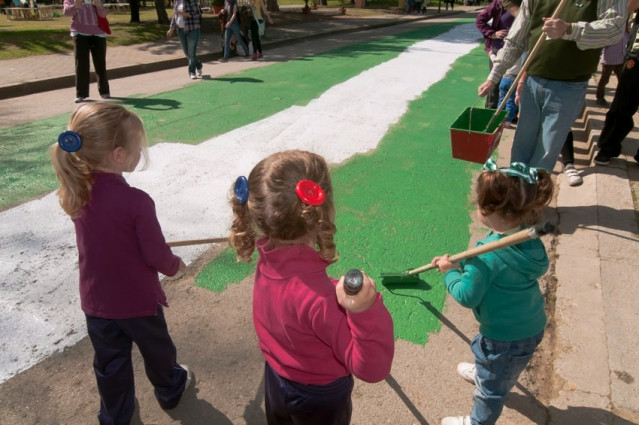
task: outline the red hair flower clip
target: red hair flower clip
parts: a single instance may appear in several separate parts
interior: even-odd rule
[[[325,200],[325,194],[322,188],[317,183],[307,180],[302,180],[297,183],[296,188],[296,193],[300,200],[305,203],[312,206],[319,206],[323,204]]]

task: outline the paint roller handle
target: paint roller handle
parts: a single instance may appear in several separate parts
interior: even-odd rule
[[[470,258],[478,256],[485,253],[490,252],[523,242],[532,239],[536,239],[543,235],[553,232],[555,227],[548,221],[520,231],[495,241],[467,250],[449,257],[449,261],[455,263]],[[432,269],[436,268],[436,265],[429,264],[407,272],[408,275],[417,274]]]
[[[363,275],[361,271],[357,269],[351,269],[345,274],[344,279],[344,292],[348,295],[354,296],[359,293],[363,286]]]
[[[228,238],[224,237],[222,238],[211,238],[205,239],[189,240],[175,241],[171,242],[167,242],[167,245],[171,247],[176,247],[196,245],[204,244],[221,243],[228,242]]]

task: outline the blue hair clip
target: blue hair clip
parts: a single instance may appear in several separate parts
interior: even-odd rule
[[[241,206],[247,203],[249,192],[249,187],[247,178],[244,176],[239,176],[235,182],[234,189],[234,193],[237,199],[237,201]]]
[[[82,140],[79,134],[73,131],[68,130],[64,132],[59,135],[58,140],[58,144],[60,148],[67,152],[72,153],[78,151],[82,146]]]

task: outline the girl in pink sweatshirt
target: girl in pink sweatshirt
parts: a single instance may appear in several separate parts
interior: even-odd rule
[[[266,157],[254,167],[248,178],[238,177],[231,201],[235,217],[231,230],[231,240],[239,260],[249,262],[256,247],[259,254],[255,277],[253,308],[254,322],[260,348],[265,358],[265,405],[268,424],[345,425],[351,423],[353,375],[367,382],[379,382],[389,375],[394,352],[394,340],[392,320],[373,281],[365,275],[361,291],[356,295],[347,295],[344,290],[344,276],[338,281],[327,275],[326,268],[337,259],[333,237],[336,232],[333,194],[328,165],[321,156],[305,151],[286,151]]]

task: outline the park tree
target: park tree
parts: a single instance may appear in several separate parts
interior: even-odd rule
[[[272,12],[276,12],[279,11],[279,6],[277,0],[266,0],[266,6],[268,10]]]
[[[165,0],[156,0],[154,2],[158,20],[158,24],[166,25],[170,25],[170,20],[167,14]]]

